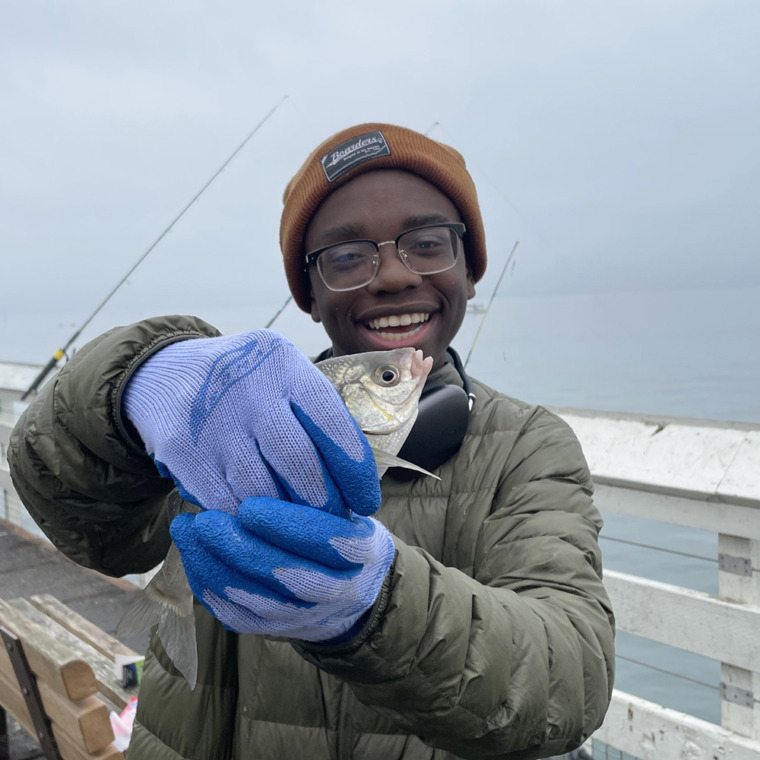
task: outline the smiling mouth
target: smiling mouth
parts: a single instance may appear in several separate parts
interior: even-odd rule
[[[417,312],[404,314],[384,316],[369,321],[365,323],[366,327],[374,332],[383,338],[400,340],[408,337],[419,331],[422,327],[430,318],[430,313]]]

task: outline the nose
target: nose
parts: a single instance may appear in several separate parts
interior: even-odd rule
[[[411,271],[406,267],[401,259],[394,242],[379,244],[380,266],[375,278],[366,286],[371,293],[398,292],[408,288],[418,287],[422,282],[422,276]]]

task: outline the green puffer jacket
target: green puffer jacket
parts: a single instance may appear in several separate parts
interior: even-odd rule
[[[426,477],[410,482],[383,478],[383,506],[377,515],[396,538],[397,557],[366,627],[354,640],[333,647],[231,634],[196,604],[200,664],[198,684],[193,692],[174,669],[154,636],[147,661],[129,760],[225,759],[406,760],[465,758],[529,758],[561,753],[580,744],[602,721],[613,685],[613,616],[603,587],[597,538],[601,522],[592,502],[590,475],[575,436],[558,417],[475,383],[477,398],[466,437],[458,454],[439,468],[440,482]],[[159,477],[150,459],[133,445],[119,412],[121,391],[139,362],[171,341],[218,333],[202,321],[188,317],[162,317],[111,331],[81,349],[23,415],[12,436],[9,459],[15,484],[28,510],[57,547],[79,563],[115,575],[147,570],[163,558],[169,546],[165,507],[174,484]]]

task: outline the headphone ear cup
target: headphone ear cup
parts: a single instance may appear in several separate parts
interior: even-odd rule
[[[469,398],[466,392],[459,386],[440,383],[425,389],[419,403],[418,417],[398,456],[427,470],[432,471],[441,465],[458,451],[467,431],[469,420]],[[416,471],[400,468],[392,468],[391,472],[394,478],[401,480],[410,480],[421,476]]]

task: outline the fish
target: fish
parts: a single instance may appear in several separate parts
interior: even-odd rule
[[[419,399],[434,360],[430,357],[424,358],[421,349],[401,348],[388,351],[376,351],[329,358],[315,364],[336,389],[370,444],[380,479],[390,467],[407,467],[438,478],[425,470],[396,456],[417,418]],[[192,689],[196,686],[198,666],[193,596],[178,550],[173,542],[161,567],[123,615],[117,627],[118,635],[138,634],[157,626],[156,632],[167,654]],[[167,503],[170,523],[181,511],[200,511],[198,507],[183,501],[175,490]]]
[[[367,439],[374,454],[379,477],[383,476],[389,467],[399,465],[438,478],[425,470],[396,456],[410,432],[417,417],[419,400],[433,361],[432,357],[424,358],[421,350],[410,348],[387,350],[327,358],[316,364],[336,389]]]

